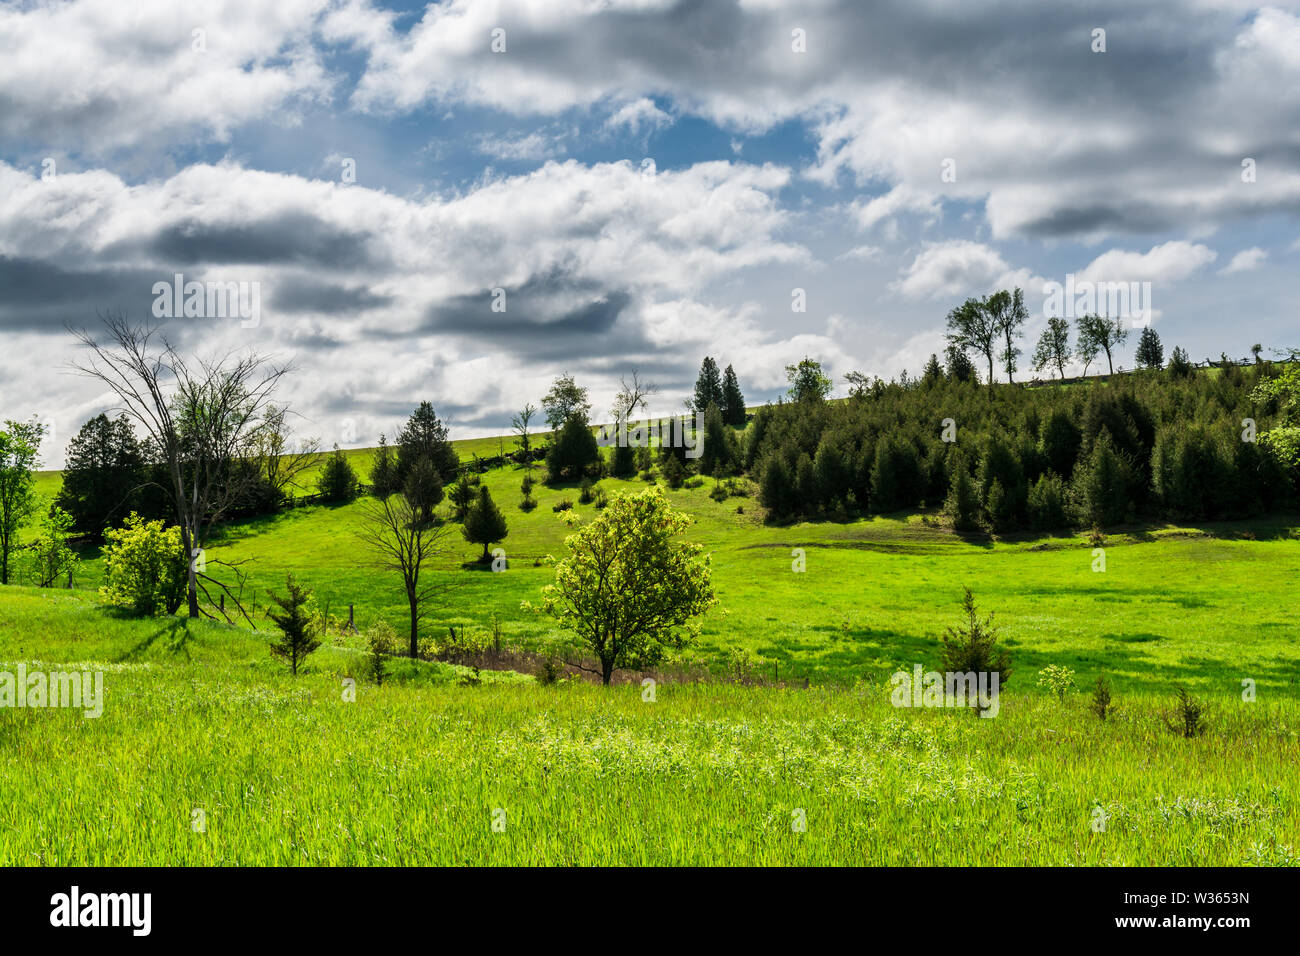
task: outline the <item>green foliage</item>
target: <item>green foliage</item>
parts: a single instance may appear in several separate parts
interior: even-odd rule
[[[786,365],[786,374],[789,384],[788,395],[795,403],[820,402],[830,395],[833,384],[830,378],[825,375],[820,363],[806,357],[796,365]]]
[[[1050,367],[1056,370],[1060,378],[1064,379],[1064,365],[1071,360],[1071,348],[1069,342],[1069,323],[1065,318],[1051,317],[1039,338],[1032,361],[1032,366],[1035,372]]]
[[[422,525],[427,525],[432,522],[435,508],[444,499],[444,489],[441,476],[433,461],[425,456],[416,459],[406,475],[403,486],[403,495],[410,504],[415,513],[415,520]],[[466,476],[462,475],[457,485],[468,487]]]
[[[395,655],[399,648],[398,639],[395,629],[387,622],[381,619],[370,626],[365,633],[366,643],[366,670],[369,677],[378,685],[382,685],[389,659]]]
[[[556,378],[551,388],[542,400],[542,408],[546,422],[554,433],[559,431],[573,419],[579,420],[585,428],[589,420],[591,409],[587,389],[576,385],[574,378],[567,372]]]
[[[72,517],[74,528],[84,532],[98,534],[125,515],[134,511],[152,518],[166,516],[166,498],[158,489],[146,486],[153,467],[146,462],[145,451],[124,414],[113,420],[101,414],[86,422],[68,446],[62,483],[55,503]]]
[[[106,583],[98,592],[107,603],[141,616],[152,616],[163,612],[173,614],[184,599],[187,582],[187,559],[183,551],[180,529],[176,527],[165,528],[161,520],[148,520],[132,512],[122,528],[105,530],[103,553]]]
[[[981,621],[971,589],[967,586],[964,590],[963,607],[966,619],[963,624],[947,628],[943,636],[942,669],[947,672],[999,674],[1000,688],[1004,688],[1012,673],[1009,653],[997,644],[997,629],[993,624],[993,614]]]
[[[693,409],[697,414],[704,414],[710,405],[721,408],[725,401],[721,374],[717,365],[712,357],[706,356],[703,360],[695,387]]]
[[[1066,507],[1066,485],[1054,472],[1041,475],[1030,491],[1028,501],[1028,512],[1030,525],[1039,530],[1054,530],[1066,527],[1069,523]]]
[[[733,431],[725,424],[722,413],[718,405],[709,405],[704,413],[703,433],[703,445],[699,462],[700,473],[706,475],[727,475],[737,466],[739,459],[739,451]]]
[[[387,443],[385,436],[381,435],[370,473],[371,494],[382,499],[401,491],[401,481],[398,476],[396,461],[391,448]]]
[[[1060,665],[1049,665],[1039,671],[1037,685],[1046,688],[1059,700],[1064,700],[1068,693],[1074,689],[1076,673],[1073,669]]]
[[[1174,347],[1167,369],[1172,379],[1186,379],[1192,377],[1195,370],[1186,350],[1180,347]]]
[[[600,461],[599,445],[585,418],[574,414],[565,421],[547,451],[546,461],[549,481],[553,482],[576,481]]]
[[[677,489],[681,487],[686,476],[686,471],[680,459],[675,455],[668,455],[663,458],[661,469],[665,481],[671,489]]]
[[[1103,430],[1100,438],[1094,445],[1091,456],[1078,467],[1070,488],[1070,506],[1076,520],[1083,526],[1116,524],[1127,520],[1130,508],[1129,486],[1132,482],[1129,466],[1115,450],[1108,431]]]
[[[1164,364],[1164,357],[1163,346],[1157,332],[1151,326],[1146,326],[1140,334],[1135,357],[1139,367],[1149,369],[1160,369]]]
[[[923,487],[921,476],[920,461],[915,447],[910,441],[890,435],[883,438],[877,445],[870,480],[872,508],[879,512],[889,512],[912,507],[919,502]]]
[[[19,545],[21,527],[34,511],[36,499],[33,487],[33,472],[38,459],[40,442],[44,429],[38,422],[20,422],[8,419],[0,433],[0,585],[9,583],[12,558]]]
[[[503,541],[508,535],[506,519],[491,497],[490,490],[485,486],[481,486],[476,499],[470,507],[465,517],[462,532],[466,540],[472,543],[483,545],[482,563],[491,560],[489,548],[492,543]]]
[[[736,374],[732,366],[728,365],[724,373],[723,384],[723,399],[720,406],[724,423],[729,426],[742,429],[746,424],[747,416],[744,396],[740,388]]]
[[[292,572],[286,577],[286,594],[282,596],[273,593],[268,596],[279,610],[269,609],[267,615],[281,631],[281,636],[269,644],[272,654],[288,662],[293,675],[297,675],[299,667],[311,653],[319,647],[321,642],[317,637],[317,623],[311,600],[313,591],[295,582]]]
[[[459,467],[459,458],[449,442],[447,428],[438,417],[432,405],[426,401],[419,404],[397,436],[396,476],[401,488],[405,489],[410,475],[420,461],[429,462],[440,483],[444,484],[454,477]]]
[[[1170,731],[1189,739],[1202,735],[1208,729],[1205,717],[1206,709],[1205,704],[1189,693],[1185,687],[1179,686],[1176,690],[1176,699],[1172,708],[1162,712],[1162,718]]]
[[[964,464],[959,461],[953,469],[949,493],[944,503],[944,513],[952,522],[954,529],[960,531],[974,530],[978,525],[980,506],[978,494],[974,483]]]
[[[1090,704],[1090,709],[1100,720],[1105,721],[1110,711],[1112,699],[1111,685],[1104,674],[1099,674],[1095,683]]]
[[[70,582],[80,559],[66,542],[73,528],[73,518],[56,505],[51,505],[44,513],[36,537],[27,551],[28,567],[32,582],[39,587],[52,587],[64,582]]]
[[[699,633],[698,617],[716,603],[712,588],[709,559],[702,546],[679,541],[677,537],[691,525],[690,517],[672,509],[659,489],[648,489],[638,494],[618,494],[596,519],[564,540],[570,555],[557,564],[555,583],[545,586],[540,609],[554,618],[561,628],[573,632],[601,663],[602,682],[609,685],[614,669],[641,669],[659,664],[670,650],[683,648]]]
[[[332,454],[328,457],[318,480],[318,490],[325,500],[335,502],[349,501],[355,498],[359,492],[359,482],[356,474],[347,458],[336,444]]]

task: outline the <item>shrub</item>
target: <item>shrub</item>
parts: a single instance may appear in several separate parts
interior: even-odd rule
[[[580,504],[590,504],[593,499],[593,484],[590,478],[584,478],[581,484],[579,498],[578,500]]]
[[[56,505],[52,505],[42,517],[39,531],[28,551],[28,563],[33,582],[40,587],[52,587],[66,578],[70,582],[75,569],[79,562],[78,556],[66,543],[73,526],[73,517]]]
[[[491,560],[489,548],[492,543],[503,541],[508,535],[507,523],[504,516],[493,500],[487,487],[479,487],[479,493],[476,500],[466,514],[462,531],[464,537],[468,542],[483,544],[483,553],[480,560],[485,563]]]
[[[324,500],[338,502],[349,501],[357,496],[359,489],[359,481],[356,474],[344,453],[335,445],[332,453],[327,459],[318,482],[318,490]]]
[[[1048,688],[1059,700],[1063,700],[1067,694],[1074,686],[1075,671],[1067,667],[1056,665],[1049,665],[1038,672],[1037,686]]]
[[[981,621],[971,589],[967,586],[964,590],[963,607],[966,617],[965,623],[956,627],[949,627],[942,637],[944,648],[941,656],[944,670],[950,672],[965,673],[969,672],[999,674],[999,687],[1005,684],[1011,676],[1010,659],[1008,652],[996,644],[997,629],[993,624],[993,614]]]
[[[570,510],[573,506],[573,502],[567,498],[562,499],[553,506],[552,510],[557,513]]]
[[[1029,492],[1028,509],[1031,524],[1042,531],[1065,527],[1069,523],[1065,508],[1065,485],[1059,476],[1050,472],[1040,476]]]
[[[182,548],[180,528],[164,528],[162,520],[146,521],[137,514],[131,513],[122,529],[110,529],[105,532],[104,563],[107,584],[100,589],[100,595],[108,604],[130,610],[134,614],[152,616],[161,612],[174,613],[183,601],[187,585],[187,562]]]
[[[970,530],[976,527],[979,504],[975,486],[963,463],[959,461],[955,464],[949,492],[943,511],[951,520],[956,530]]]
[[[681,461],[674,455],[668,455],[663,459],[662,470],[666,482],[671,489],[678,489],[682,486],[686,473]]]
[[[317,627],[311,605],[311,590],[296,583],[290,573],[286,579],[287,592],[283,597],[270,592],[269,598],[280,610],[268,610],[267,615],[281,631],[281,637],[270,644],[271,653],[289,662],[291,673],[296,676],[299,666],[321,643],[317,636]]]
[[[397,633],[387,621],[379,620],[366,630],[367,652],[366,666],[368,674],[378,686],[382,684],[388,659],[397,651]]]
[[[1204,733],[1206,726],[1204,715],[1205,709],[1204,704],[1189,694],[1185,687],[1176,687],[1176,699],[1173,709],[1162,714],[1165,724],[1171,731],[1189,739]]]
[[[593,501],[595,509],[605,509],[608,505],[608,498],[605,489],[596,487]]]
[[[1103,675],[1099,674],[1093,691],[1090,709],[1103,721],[1107,718],[1112,700],[1109,681]]]

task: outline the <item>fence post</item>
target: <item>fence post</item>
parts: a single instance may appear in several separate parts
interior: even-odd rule
[[[356,629],[354,621],[354,606],[351,602],[349,605],[349,614],[348,629],[355,633]]]

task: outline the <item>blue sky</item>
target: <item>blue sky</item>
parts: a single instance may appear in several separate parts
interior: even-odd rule
[[[247,347],[291,358],[300,370],[285,386],[307,432],[344,445],[370,445],[422,399],[431,400],[459,436],[496,433],[559,372],[573,372],[602,410],[631,368],[661,384],[659,413],[679,407],[705,354],[734,365],[751,402],[781,393],[784,366],[810,354],[838,378],[852,369],[891,378],[943,350],[944,315],[965,297],[1021,285],[1032,308],[1020,378],[1043,322],[1044,283],[1073,274],[1101,282],[1150,282],[1156,331],[1197,358],[1298,344],[1295,288],[1300,195],[1300,22],[1294,5],[1162,0],[1136,8],[1127,3],[767,2],[504,0],[397,5],[355,0],[200,0],[188,5],[75,0],[47,5],[0,3],[0,321],[10,347],[0,357],[0,415],[42,418],[56,429],[50,465],[79,424],[109,403],[90,381],[62,373],[73,353],[65,325],[92,325],[105,309],[149,319],[157,280],[252,283],[261,291],[256,325],[221,316],[168,320],[168,334],[195,351]],[[491,311],[494,289],[505,290],[506,313]]]

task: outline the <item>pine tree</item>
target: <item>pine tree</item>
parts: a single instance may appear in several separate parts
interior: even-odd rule
[[[487,563],[490,559],[489,545],[493,543],[503,541],[508,535],[506,519],[493,500],[487,487],[480,486],[477,499],[467,512],[462,531],[465,539],[471,543],[482,543],[484,551],[480,561]]]
[[[723,399],[720,407],[724,423],[730,426],[743,428],[746,423],[746,410],[744,397],[739,386],[737,377],[732,366],[728,365],[724,373],[723,388]]]
[[[438,418],[432,405],[427,401],[420,404],[399,433],[396,469],[400,483],[404,486],[410,471],[420,459],[427,459],[437,471],[440,481],[445,483],[454,476],[459,466],[459,458],[449,441],[447,428]]]
[[[346,456],[336,444],[331,455],[327,459],[318,482],[318,490],[325,500],[334,502],[349,501],[356,497],[359,483],[355,473]]]
[[[268,596],[281,611],[268,610],[268,615],[282,631],[281,639],[271,642],[270,649],[273,654],[289,662],[292,673],[296,676],[298,667],[321,643],[316,636],[316,626],[309,609],[311,590],[294,582],[293,575],[289,574],[286,582],[287,594],[282,597],[272,593]]]
[[[699,414],[703,414],[710,404],[716,404],[720,409],[725,402],[722,380],[717,364],[712,357],[706,356],[703,360],[695,388],[694,403],[694,411]]]
[[[370,473],[371,493],[375,496],[382,499],[386,498],[400,490],[401,484],[397,477],[396,465],[391,446],[387,445],[386,437],[381,433],[380,441]]]
[[[1136,360],[1139,366],[1148,369],[1158,369],[1162,367],[1164,362],[1163,347],[1158,333],[1148,325],[1143,330],[1140,336],[1136,351]]]

